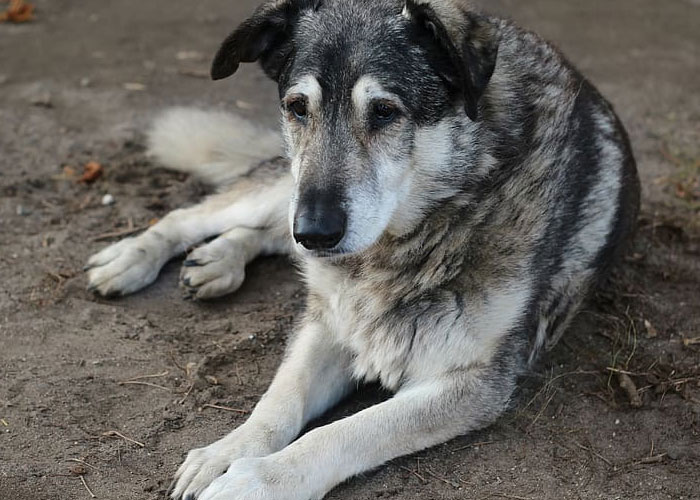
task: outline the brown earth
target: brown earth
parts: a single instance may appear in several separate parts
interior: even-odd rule
[[[211,403],[250,411],[269,382],[303,302],[302,286],[285,259],[266,259],[252,265],[242,291],[209,305],[184,301],[177,286],[179,262],[170,263],[155,286],[123,300],[101,300],[86,292],[82,266],[88,256],[112,240],[97,241],[97,236],[144,225],[174,208],[195,200],[204,192],[194,181],[152,167],[144,157],[141,130],[154,111],[171,104],[227,107],[273,126],[276,121],[275,89],[256,68],[247,67],[233,80],[215,84],[204,78],[209,58],[225,34],[252,9],[253,1],[204,0],[189,2],[123,0],[83,2],[37,0],[36,21],[24,24],[0,23],[0,364],[0,500],[89,499],[80,476],[99,499],[159,499],[187,449],[209,443],[243,421],[246,415],[204,406]],[[512,410],[493,427],[388,465],[338,487],[329,499],[399,498],[404,499],[700,499],[700,198],[700,3],[696,0],[592,0],[587,2],[484,0],[490,9],[507,14],[556,42],[615,104],[632,137],[645,190],[638,238],[608,286],[600,291],[560,344],[524,379]],[[384,397],[370,388],[353,397],[329,418],[336,418]],[[74,182],[84,164],[92,159],[104,165],[104,176],[90,185]],[[622,377],[609,369],[628,371],[641,407],[620,385]],[[117,200],[114,206],[102,206],[101,197],[109,192]]]

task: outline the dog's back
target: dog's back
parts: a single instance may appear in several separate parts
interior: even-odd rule
[[[483,232],[483,238],[501,247],[529,242],[531,255],[529,263],[534,280],[533,315],[527,322],[536,326],[531,360],[542,345],[552,345],[560,336],[591,287],[603,279],[633,231],[639,207],[639,183],[636,167],[627,134],[611,106],[587,80],[552,46],[535,35],[501,20],[499,62],[485,97],[485,120],[491,132],[491,150],[497,164],[476,187],[478,217],[493,221],[491,229]]]

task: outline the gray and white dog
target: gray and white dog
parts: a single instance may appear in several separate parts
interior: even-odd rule
[[[191,252],[183,265],[182,282],[194,297],[203,299],[230,293],[242,284],[246,262],[263,253],[291,253],[298,259],[309,291],[305,316],[267,393],[243,425],[213,445],[191,451],[176,475],[171,498],[207,500],[319,500],[339,482],[399,456],[409,454],[490,424],[507,408],[518,377],[540,350],[557,340],[589,292],[605,275],[625,238],[631,233],[638,209],[639,183],[627,135],[611,107],[553,46],[510,22],[476,13],[457,0],[269,0],[225,40],[214,61],[211,75],[217,80],[232,75],[242,62],[259,61],[267,74],[279,84],[283,138],[225,114],[176,108],[158,119],[150,136],[151,151],[163,165],[197,174],[221,190],[194,208],[175,211],[144,233],[109,247],[89,260],[90,288],[103,295],[132,293],[154,281],[165,262],[208,237],[219,237]],[[306,424],[347,395],[359,381],[377,381],[396,394],[391,399],[296,438]],[[281,153],[283,142],[286,159],[260,160]]]

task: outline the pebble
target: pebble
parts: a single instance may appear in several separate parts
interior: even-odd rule
[[[18,205],[16,208],[16,214],[19,216],[28,216],[32,214],[32,211],[22,205]]]
[[[105,194],[102,199],[101,202],[103,206],[109,206],[114,204],[115,202],[115,198],[110,194]]]
[[[30,103],[35,106],[48,108],[52,108],[53,106],[52,100],[51,93],[47,91],[43,91],[33,95],[30,99]]]

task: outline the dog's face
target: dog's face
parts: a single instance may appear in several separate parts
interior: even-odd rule
[[[277,0],[265,4],[224,42],[213,64],[212,75],[218,79],[234,73],[240,62],[259,60],[268,75],[279,83],[283,131],[296,187],[290,210],[290,224],[299,248],[305,254],[328,256],[360,252],[375,243],[386,232],[405,232],[425,208],[416,201],[414,190],[427,188],[418,184],[417,169],[433,168],[439,174],[440,164],[449,161],[452,131],[445,124],[464,117],[477,118],[477,102],[495,66],[496,49],[472,15],[457,7],[441,17],[426,3],[398,0]]]

